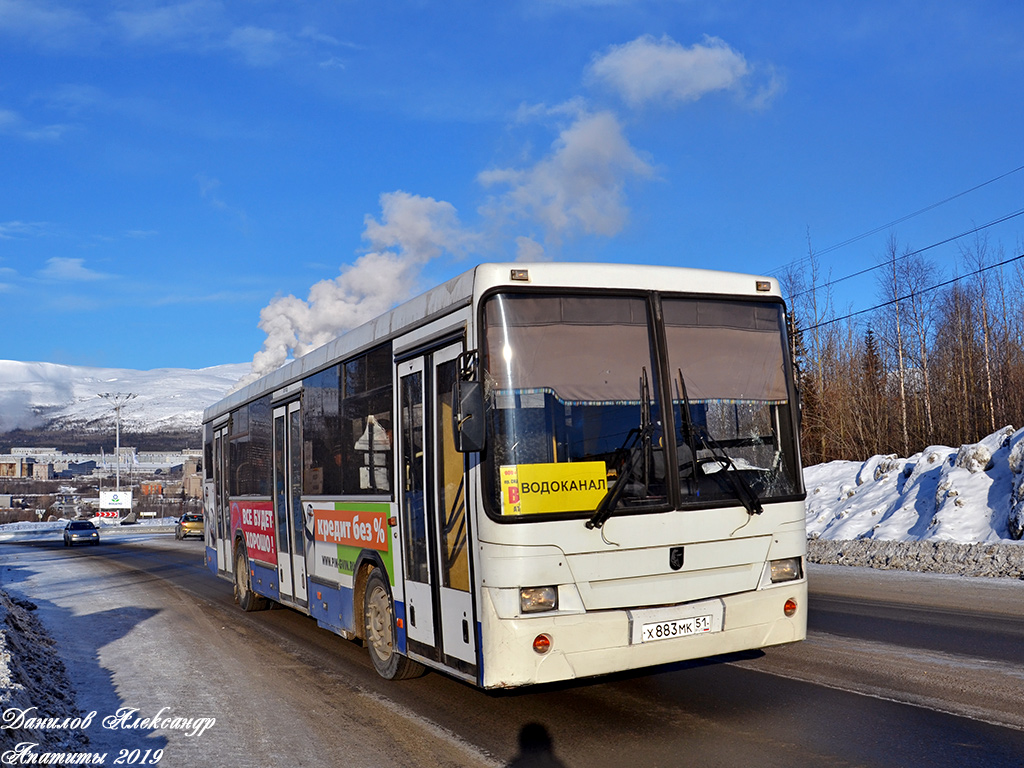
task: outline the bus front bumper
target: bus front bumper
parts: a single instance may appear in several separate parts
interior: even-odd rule
[[[704,602],[718,604],[721,615],[721,628],[698,634],[643,641],[637,622],[638,616],[655,612],[617,610],[593,611],[584,613],[540,615],[514,619],[499,619],[486,587],[482,592],[482,631],[485,651],[482,684],[486,688],[501,688],[576,679],[796,642],[806,638],[807,606],[807,581],[802,580]],[[548,652],[541,654],[534,650],[534,639],[545,634],[551,643]],[[786,601],[795,601],[796,611],[790,616],[786,615]],[[687,605],[676,606],[682,616],[694,613]],[[657,610],[660,615],[671,615],[672,608]]]

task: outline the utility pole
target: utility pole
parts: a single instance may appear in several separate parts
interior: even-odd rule
[[[134,393],[100,393],[99,396],[107,400],[113,404],[115,410],[116,420],[116,440],[115,459],[116,491],[120,493],[120,464],[121,460],[120,451],[120,433],[121,411],[123,405],[138,395]]]

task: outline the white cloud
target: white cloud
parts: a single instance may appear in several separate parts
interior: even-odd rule
[[[57,124],[37,126],[32,124],[15,111],[0,109],[0,134],[6,134],[33,141],[42,140],[46,141],[59,139],[68,129],[67,125]]]
[[[67,281],[92,281],[106,279],[110,276],[89,269],[84,266],[84,259],[76,258],[69,258],[55,257],[47,260],[45,267],[38,272],[39,277],[50,280]]]
[[[221,5],[203,0],[193,0],[189,2],[181,2],[149,7],[133,6],[129,9],[112,13],[110,18],[119,29],[124,38],[132,42],[162,42],[194,39],[217,25],[221,14]]]
[[[233,30],[227,40],[227,46],[241,55],[249,65],[259,67],[270,66],[277,63],[281,59],[285,47],[290,46],[290,41],[284,36],[274,30],[252,26],[245,26]]]
[[[314,42],[325,44],[331,46],[336,46],[355,47],[351,44],[345,43],[332,35],[322,32],[314,26],[306,26],[298,33],[298,37],[308,39]]]
[[[288,56],[303,54],[323,60],[324,56],[313,49],[325,46],[357,48],[308,25],[296,32],[247,23],[248,9],[218,0],[172,0],[168,2],[120,2],[112,10],[102,7],[81,9],[69,7],[89,4],[58,3],[51,0],[0,0],[0,33],[47,48],[99,49],[111,43],[201,54],[236,53],[249,65],[260,68],[275,65]]]
[[[773,70],[768,71],[768,83],[751,96],[747,94],[749,81],[755,70],[744,57],[719,38],[706,36],[702,42],[686,48],[666,35],[659,39],[647,34],[626,44],[612,46],[606,53],[594,57],[588,71],[590,77],[607,85],[615,91],[632,107],[639,107],[652,102],[667,102],[682,103],[695,101],[710,93],[721,91],[732,91],[748,99],[752,106],[763,107],[782,85]]]
[[[25,237],[38,236],[46,234],[47,225],[43,223],[33,222],[9,221],[7,222],[0,222],[0,239],[12,239],[20,237]]]
[[[494,169],[479,173],[478,180],[486,187],[508,187],[505,191],[484,210],[492,215],[539,222],[549,240],[559,242],[563,237],[578,233],[611,236],[622,230],[628,216],[624,190],[626,182],[633,177],[650,177],[652,168],[629,143],[616,116],[610,112],[589,113],[580,110],[571,124],[558,135],[548,155],[531,167],[524,169]]]
[[[221,183],[219,179],[207,176],[199,172],[193,177],[198,184],[201,197],[213,208],[237,219],[239,225],[244,231],[248,224],[248,216],[245,211],[228,204],[218,193]]]
[[[313,284],[306,301],[290,295],[276,298],[260,312],[259,328],[268,336],[253,360],[253,373],[241,385],[277,368],[291,356],[300,357],[344,332],[369,320],[411,296],[417,288],[420,269],[428,262],[446,253],[459,254],[477,237],[464,229],[459,221],[456,209],[449,203],[398,191],[381,196],[381,221],[367,215],[363,236],[372,250],[342,269],[340,276]]]
[[[516,260],[520,262],[532,262],[549,260],[543,246],[532,238],[524,236],[520,236],[516,238]]]
[[[345,69],[347,65],[343,59],[335,56],[332,56],[321,61],[318,66],[323,69]]]
[[[0,0],[0,32],[6,32],[15,36],[21,40],[29,40],[51,48],[63,47],[94,36],[96,31],[92,21],[78,10],[65,7],[46,0]]]
[[[439,255],[442,251],[461,252],[474,238],[461,226],[456,209],[449,203],[398,191],[381,195],[382,221],[378,222],[369,215],[365,217],[363,238],[369,242],[371,247],[378,250],[396,248],[412,261],[423,263]]]
[[[540,116],[570,118],[546,157],[525,169],[497,169],[480,173],[479,180],[488,187],[508,187],[480,211],[491,234],[486,237],[463,226],[452,204],[400,191],[380,195],[381,217],[365,216],[363,236],[370,250],[342,270],[340,276],[315,283],[304,300],[292,295],[277,297],[261,310],[259,327],[267,336],[260,350],[254,355],[252,374],[239,383],[239,387],[282,366],[290,357],[300,357],[407,299],[418,290],[422,267],[446,253],[457,255],[472,249],[482,252],[498,250],[505,225],[531,228],[538,224],[551,242],[579,232],[610,237],[622,229],[628,216],[624,188],[629,178],[651,176],[652,170],[628,142],[616,117],[611,112],[588,113],[579,100],[555,107],[521,111],[521,117],[534,119]],[[519,232],[513,239],[519,261],[535,261],[547,258],[544,246],[531,234]],[[204,197],[212,197],[218,185],[216,180],[198,176]]]

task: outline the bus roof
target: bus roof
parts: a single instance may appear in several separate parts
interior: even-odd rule
[[[204,424],[218,419],[244,403],[289,387],[340,360],[357,354],[457,309],[471,305],[475,297],[497,287],[604,288],[669,291],[778,299],[781,295],[777,280],[773,278],[730,272],[667,266],[568,262],[540,262],[536,263],[491,263],[481,264],[407,301],[301,357],[286,364],[205,409],[203,420]]]

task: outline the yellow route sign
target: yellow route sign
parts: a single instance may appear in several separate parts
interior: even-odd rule
[[[582,462],[504,465],[500,469],[503,515],[547,514],[578,511],[592,511],[607,492],[607,471],[605,463],[600,461]]]

